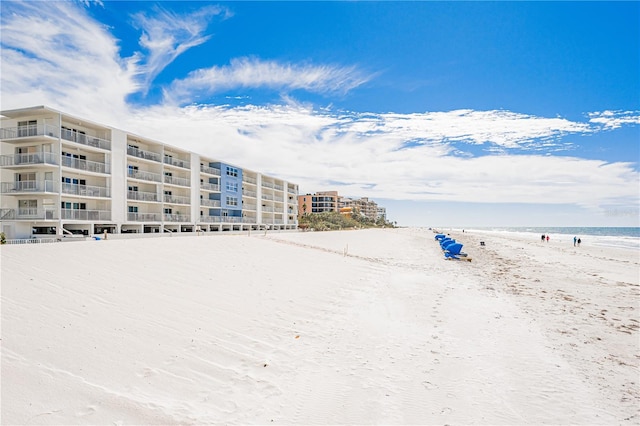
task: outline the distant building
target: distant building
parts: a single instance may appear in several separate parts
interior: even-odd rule
[[[368,197],[364,197],[357,199],[352,199],[344,197],[340,197],[338,202],[339,208],[351,208],[353,212],[357,212],[371,220],[375,221],[379,218],[378,211],[378,207],[377,203],[368,199]]]
[[[337,191],[321,191],[314,194],[298,195],[298,213],[299,215],[315,213],[332,212],[338,211],[338,199],[339,197]]]

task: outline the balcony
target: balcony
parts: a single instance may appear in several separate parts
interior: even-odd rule
[[[188,187],[190,184],[190,180],[187,178],[183,178],[165,175],[164,178],[164,183],[169,184],[180,186],[184,186]]]
[[[142,222],[161,222],[161,213],[139,213],[129,212],[127,215],[127,221]]]
[[[243,202],[243,210],[248,210],[255,211],[257,208],[258,207],[254,204],[244,204]]]
[[[99,197],[106,198],[110,197],[110,188],[99,186],[91,186],[75,184],[67,183],[62,183],[62,193],[67,194],[82,196],[93,197]]]
[[[57,212],[53,210],[47,210],[35,208],[20,208],[16,209],[0,209],[0,220],[57,220]]]
[[[219,192],[220,190],[220,186],[217,184],[205,183],[201,183],[199,188],[209,191]]]
[[[41,124],[37,125],[32,125],[4,128],[0,129],[0,139],[11,139],[40,136],[48,136],[58,138],[59,136],[59,127],[57,126],[46,124]]]
[[[200,171],[211,175],[219,176],[222,174],[221,173],[220,169],[209,167],[202,165],[200,167]]]
[[[271,211],[271,213],[275,211],[273,207],[267,207],[263,206],[261,210],[263,212],[270,213]]]
[[[187,222],[191,219],[189,215],[177,214],[163,214],[164,221],[167,222]]]
[[[103,210],[91,210],[69,209],[61,209],[61,219],[65,220],[66,219],[78,220],[91,221],[106,221],[111,220],[111,212]]]
[[[290,194],[297,195],[297,193],[294,189],[288,188],[288,193]]]
[[[165,203],[178,204],[186,204],[186,205],[190,204],[190,198],[188,197],[182,196],[168,195],[164,195],[164,201]]]
[[[242,217],[220,216],[200,216],[199,221],[199,222],[204,223],[241,223],[243,218]]]
[[[131,156],[161,163],[162,161],[162,155],[154,152],[145,151],[131,147],[127,147],[127,154]]]
[[[70,157],[61,156],[61,162],[62,166],[90,172],[106,174],[110,174],[110,165],[106,163],[91,161]]]
[[[65,140],[77,143],[84,145],[98,148],[106,150],[111,150],[111,142],[107,140],[93,136],[88,135],[67,129],[61,129],[60,133],[60,137]]]
[[[58,155],[47,152],[39,152],[36,153],[5,155],[0,156],[0,167],[18,166],[44,164],[58,165]]]
[[[221,206],[221,201],[217,200],[201,199],[200,201],[200,205],[202,206],[211,207],[215,207],[220,208]]]
[[[261,197],[264,200],[274,200],[274,197],[272,195],[266,194],[262,194]]]
[[[257,184],[257,180],[254,178],[243,175],[243,182],[255,185]]]
[[[284,187],[281,185],[274,184],[273,188],[276,190],[280,191],[284,191]]]
[[[242,193],[245,196],[255,198],[257,197],[257,193],[254,191],[243,190]]]
[[[134,169],[128,168],[128,177],[147,181],[156,182],[161,182],[162,178],[160,174],[146,171],[142,171]]]
[[[262,185],[262,187],[268,188],[272,188],[272,189],[274,188],[274,184],[273,184],[269,182],[263,181],[261,185]]]
[[[190,169],[190,163],[188,160],[184,160],[177,158],[175,158],[169,155],[165,155],[164,158],[164,163],[167,164],[178,167],[188,169]]]
[[[127,199],[132,200],[142,201],[157,202],[158,198],[156,193],[149,192],[133,191],[128,191],[127,195]]]
[[[35,193],[57,193],[58,190],[55,181],[48,181],[27,181],[5,182],[0,183],[0,193],[4,194]]]

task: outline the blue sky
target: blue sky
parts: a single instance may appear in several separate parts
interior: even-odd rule
[[[43,104],[300,184],[301,193],[335,189],[345,196],[367,196],[387,207],[389,218],[403,225],[440,226],[639,226],[640,209],[640,2],[125,2],[1,2],[1,109],[19,108]]]

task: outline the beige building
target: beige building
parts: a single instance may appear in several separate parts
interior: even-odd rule
[[[338,206],[339,196],[337,191],[321,191],[314,194],[298,195],[298,214],[302,215],[306,213],[314,213],[333,212],[338,211]]]

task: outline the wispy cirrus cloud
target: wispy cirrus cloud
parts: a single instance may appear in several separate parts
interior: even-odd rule
[[[125,97],[138,89],[135,79],[137,57],[122,58],[119,54],[116,40],[103,25],[89,17],[85,8],[73,2],[3,2],[0,20],[2,28],[1,47],[0,53],[2,62],[1,80],[3,108],[22,107],[36,103],[53,105],[74,111],[81,105],[85,111],[126,110]]]
[[[175,80],[165,91],[165,100],[178,104],[187,102],[199,93],[213,94],[230,89],[247,89],[260,88],[281,91],[290,91],[300,89],[323,94],[345,93],[371,80],[374,75],[364,73],[354,66],[324,65],[281,63],[276,61],[263,60],[256,58],[234,58],[228,66],[218,66],[192,71],[186,78]]]
[[[143,31],[138,44],[147,52],[142,59],[139,70],[144,77],[143,87],[147,90],[150,84],[162,70],[180,55],[189,49],[204,43],[209,40],[210,36],[204,34],[213,17],[217,16],[223,19],[229,18],[232,14],[227,8],[219,6],[207,6],[192,13],[180,15],[156,5],[151,12],[134,14],[132,17],[136,28]]]
[[[607,129],[615,129],[628,124],[640,124],[640,111],[616,111],[606,110],[608,111],[594,112],[588,114],[591,123],[602,124]]]

